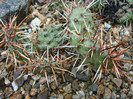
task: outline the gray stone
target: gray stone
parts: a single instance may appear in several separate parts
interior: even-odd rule
[[[85,99],[85,92],[80,90],[81,91],[77,91],[75,96],[74,94],[72,97],[72,99]]]
[[[76,77],[79,81],[90,81],[91,76],[87,76],[86,74],[82,73],[78,73],[77,72]]]
[[[117,78],[113,78],[112,81],[113,82],[119,87],[122,85],[122,80]]]
[[[20,10],[20,9],[25,7],[28,0],[0,0],[0,10],[1,14],[0,12],[0,18],[11,12],[16,12],[14,11]]]
[[[133,96],[133,84],[131,84],[130,89],[129,93],[128,91],[128,96]]]
[[[65,80],[68,82],[73,82],[74,78],[74,76],[73,78],[70,74],[66,73],[65,76]]]
[[[39,81],[39,84],[43,84],[46,83],[46,78],[45,77],[41,77]]]
[[[133,92],[131,91],[129,91],[128,94],[128,96],[133,96]]]
[[[79,90],[79,86],[78,79],[77,79],[73,81],[72,84],[72,89],[75,90]]]
[[[97,90],[97,84],[96,83],[91,85],[90,84],[89,89],[90,89],[94,92],[98,91]]]
[[[30,91],[32,86],[28,83],[25,83],[23,87],[26,91]]]
[[[121,99],[126,99],[126,97],[127,97],[125,93],[122,92],[121,95]]]
[[[112,93],[111,99],[116,99],[117,95],[113,92]]]
[[[14,72],[14,80],[16,80],[16,84],[17,83],[19,87],[23,85],[24,81],[23,75],[22,77],[21,75],[21,71],[18,70]]]
[[[49,95],[48,92],[43,92],[38,95],[39,99],[49,99]]]

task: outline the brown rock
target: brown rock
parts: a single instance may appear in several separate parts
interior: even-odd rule
[[[115,87],[111,84],[112,85],[108,85],[108,88],[111,90]]]
[[[44,84],[46,82],[46,78],[45,77],[41,77],[39,81],[39,84]]]
[[[64,93],[64,90],[63,89],[59,89],[59,92]]]
[[[30,92],[31,97],[32,96],[35,96],[37,92],[37,89],[36,88],[32,88]]]
[[[13,91],[11,87],[6,87],[5,92],[4,90],[5,96],[6,97],[8,97],[12,95],[13,93]]]
[[[106,87],[105,89],[104,98],[105,99],[110,99],[111,97],[111,90],[110,89]]]
[[[64,99],[62,94],[59,94],[58,99]]]
[[[91,96],[90,99],[97,99],[93,96]]]
[[[51,83],[51,87],[54,91],[57,87],[56,82],[55,81]]]
[[[104,90],[105,88],[101,83],[98,87],[97,92],[98,97],[99,96],[103,94],[104,94]]]
[[[70,93],[72,91],[71,87],[71,83],[69,84],[64,87],[63,86],[63,90],[67,93]]]
[[[72,94],[68,94],[63,98],[66,99],[72,99]]]
[[[122,89],[121,92],[123,92],[127,94],[129,91],[129,89]]]
[[[20,94],[14,94],[13,96],[8,99],[22,99],[22,95]]]
[[[25,97],[25,99],[30,99],[30,98],[28,93]]]

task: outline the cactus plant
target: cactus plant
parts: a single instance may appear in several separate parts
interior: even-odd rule
[[[93,15],[90,10],[85,11],[85,8],[83,7],[76,7],[78,8],[74,8],[71,12],[70,16],[68,18],[69,22],[68,27],[69,25],[69,30],[70,34],[69,35],[71,39],[70,38],[70,42],[73,46],[77,46],[76,47],[75,49],[77,53],[82,54],[82,56],[91,56],[89,52],[93,46],[94,44],[94,40],[93,42],[92,38],[94,34],[94,22],[92,17]],[[96,66],[99,66],[99,61],[103,59],[104,56],[100,55],[99,47],[100,46],[96,45],[96,49],[93,53],[93,57],[91,58],[91,62],[89,57],[85,60],[92,63]]]
[[[92,13],[89,11],[91,10],[89,10],[84,13],[85,9],[84,7],[80,7],[78,8],[74,8],[71,13],[69,17],[68,16],[69,23],[68,23],[70,35],[69,33],[70,38],[71,36],[71,41],[70,39],[71,44],[75,46],[79,44],[77,43],[88,45],[86,46],[90,46],[94,44],[93,43],[89,38],[90,37],[91,39],[91,36],[89,36],[94,34],[94,28],[93,30],[94,26],[94,23],[92,17]],[[79,49],[80,51],[80,47],[78,47]],[[82,52],[84,52],[83,50],[82,48]],[[88,42],[89,41],[91,42]]]
[[[68,14],[67,16],[65,12],[65,14],[68,24],[68,31],[70,39],[70,44],[74,46],[75,51],[82,56],[83,60],[81,64],[77,67],[77,71],[81,69],[80,68],[84,66],[83,63],[87,62],[91,63],[97,67],[98,69],[94,78],[95,80],[99,79],[100,80],[102,72],[108,70],[106,69],[111,68],[115,70],[118,77],[122,77],[121,76],[120,72],[131,80],[126,74],[122,71],[123,67],[119,65],[118,61],[132,61],[132,59],[119,59],[119,57],[127,48],[124,49],[117,54],[115,52],[120,45],[121,45],[124,40],[123,40],[116,46],[112,47],[111,44],[111,34],[109,37],[110,39],[108,40],[110,43],[104,42],[102,38],[103,38],[102,35],[102,26],[99,27],[101,27],[96,30],[95,26],[96,28],[95,22],[93,18],[93,15],[89,9],[89,7],[86,8],[78,6],[74,3],[72,9],[69,9],[69,11],[65,4],[64,6],[65,10]],[[101,30],[101,31],[97,31],[97,30]],[[106,46],[111,45],[108,47]],[[101,32],[101,36],[100,34]]]
[[[62,24],[52,24],[47,27],[43,29],[43,28],[39,31],[38,32],[36,38],[36,40],[31,42],[33,43],[33,51],[35,52],[32,57],[32,54],[31,57],[33,59],[32,62],[28,62],[28,66],[25,68],[29,68],[32,67],[34,71],[35,74],[41,73],[45,74],[45,75],[47,82],[48,88],[49,86],[49,82],[47,78],[47,73],[53,73],[54,77],[55,82],[56,80],[56,84],[57,86],[56,73],[55,75],[57,69],[58,70],[70,72],[64,68],[63,68],[62,64],[64,64],[62,63],[70,59],[72,57],[67,58],[63,60],[60,59],[59,49],[58,46],[62,44],[65,39],[65,34],[63,34],[62,29]],[[56,49],[57,50],[59,51],[56,53],[54,53]]]
[[[5,50],[7,51],[4,51],[9,53],[4,53],[3,51],[4,56],[5,54],[7,58],[6,63],[8,63],[8,60],[11,60],[15,62],[15,65],[17,65],[17,62],[22,63],[24,63],[25,58],[27,61],[27,58],[29,62],[30,60],[27,56],[26,58],[26,53],[22,53],[25,51],[26,52],[24,49],[23,42],[24,39],[20,38],[22,37],[20,36],[24,34],[24,32],[20,32],[19,30],[20,26],[22,23],[26,18],[24,19],[17,25],[16,18],[17,20],[17,16],[15,14],[15,16],[13,16],[13,19],[11,15],[10,18],[9,22],[3,21],[0,19],[1,24],[0,25],[1,29],[2,27],[2,32],[0,32],[1,35],[0,36],[1,41],[0,42],[0,47],[1,47]],[[21,60],[19,60],[20,58],[21,56]],[[22,60],[24,61],[21,61]]]

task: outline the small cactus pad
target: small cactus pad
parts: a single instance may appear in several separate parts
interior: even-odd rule
[[[51,25],[51,26],[44,29],[41,29],[38,33],[37,40],[40,41],[36,44],[37,46],[37,48],[42,49],[49,48],[47,49],[51,48],[58,47],[60,43],[62,38],[61,35],[62,31],[61,26],[63,25],[59,24],[57,25]]]

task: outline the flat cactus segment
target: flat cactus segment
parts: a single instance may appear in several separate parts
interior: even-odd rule
[[[133,9],[132,8],[133,4],[133,0],[128,0],[125,2],[120,2],[120,4],[121,8],[116,12],[116,15],[120,18],[116,21],[119,23],[122,23],[128,20],[128,21],[131,20],[133,21]]]
[[[37,40],[40,42],[36,44],[37,46],[37,48],[42,49],[49,48],[47,49],[51,48],[58,47],[60,43],[58,43],[62,41],[61,40],[62,36],[61,38],[62,29],[61,26],[63,25],[59,24],[57,25],[53,25],[44,29],[41,29],[38,33]]]
[[[129,9],[129,6],[123,6],[123,8],[118,10],[116,14],[120,17],[119,18],[118,23],[122,23],[126,21],[127,20],[133,20],[133,11],[130,7]]]
[[[75,30],[76,29],[82,33],[86,32],[85,31],[86,25],[87,27],[90,23],[92,27],[91,28],[94,26],[92,16],[92,14],[90,10],[84,11],[86,10],[85,7],[77,7],[79,8],[74,8],[71,13],[69,17],[68,18],[69,22],[69,26],[70,30]]]

